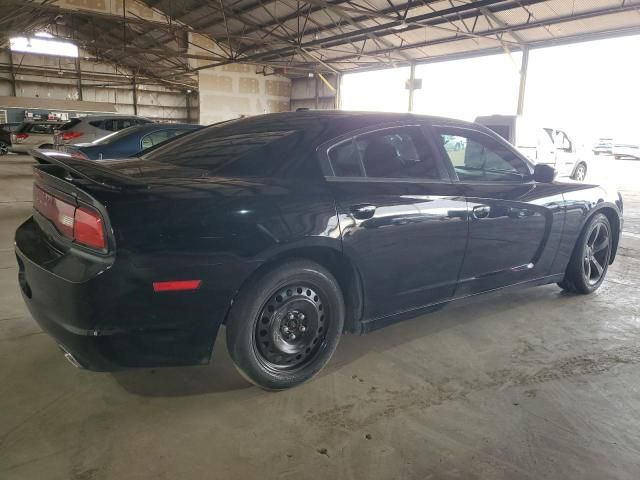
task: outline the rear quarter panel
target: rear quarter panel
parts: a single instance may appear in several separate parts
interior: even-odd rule
[[[554,266],[554,272],[560,273],[565,271],[577,240],[587,221],[598,211],[610,213],[614,213],[608,218],[614,230],[614,242],[611,261],[615,258],[619,237],[623,224],[623,207],[621,199],[615,189],[601,186],[577,183],[565,183],[563,187],[563,195],[566,214],[565,227]],[[612,220],[618,218],[617,222]]]

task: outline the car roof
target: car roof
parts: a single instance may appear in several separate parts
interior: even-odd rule
[[[147,118],[139,116],[134,115],[118,114],[106,114],[102,115],[88,115],[80,117],[74,117],[82,121],[95,121],[113,119],[131,118],[147,120],[147,121],[151,122],[151,120]],[[70,121],[74,119],[69,119]]]
[[[439,121],[444,120],[465,123],[471,123],[460,120],[430,115],[425,115],[412,113],[396,112],[348,111],[350,110],[301,110],[303,111],[275,113],[267,114],[265,116],[277,117],[281,118],[288,117],[298,117],[325,118],[329,117],[342,118],[357,118],[378,119],[382,121],[392,121],[396,120],[401,121],[409,119],[421,119],[427,121]]]
[[[140,132],[144,132],[148,130],[176,129],[183,128],[194,128],[192,129],[202,128],[202,126],[193,124],[175,123],[153,123],[147,124],[139,125],[135,127],[130,127],[131,130],[135,129]]]
[[[465,121],[433,116],[420,115],[407,113],[391,113],[325,110],[319,111],[309,110],[292,112],[274,113],[243,118],[211,125],[204,129],[214,135],[224,132],[225,135],[231,135],[288,130],[308,133],[316,141],[328,140],[341,135],[367,128],[373,128],[395,123],[438,123],[451,126],[466,127],[487,131],[485,127]]]
[[[201,125],[172,123],[151,123],[149,124],[145,124],[132,126],[120,131],[123,133],[123,137],[127,135],[143,134],[147,132],[154,131],[174,129],[194,129],[203,128]]]

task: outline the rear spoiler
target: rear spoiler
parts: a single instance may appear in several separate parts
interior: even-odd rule
[[[107,167],[100,165],[93,161],[77,158],[68,153],[60,152],[56,150],[34,149],[29,152],[39,163],[44,164],[37,167],[46,171],[48,165],[54,165],[61,168],[71,176],[75,176],[107,189],[114,190],[120,190],[124,188],[148,188],[147,184],[138,181],[128,176],[119,173]]]

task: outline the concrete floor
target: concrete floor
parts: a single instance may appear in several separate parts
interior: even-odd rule
[[[601,290],[589,297],[565,295],[555,285],[497,294],[450,306],[440,312],[393,326],[363,337],[344,336],[334,359],[316,379],[295,390],[274,394],[249,386],[235,371],[226,352],[222,331],[211,366],[98,374],[76,370],[64,361],[53,341],[30,318],[19,295],[12,241],[14,229],[30,212],[31,178],[29,157],[0,156],[0,479],[38,480],[295,478],[376,479],[480,478],[493,479],[637,479],[640,471],[640,200],[640,163],[599,158],[590,179],[620,182],[626,193],[626,228],[618,258]]]

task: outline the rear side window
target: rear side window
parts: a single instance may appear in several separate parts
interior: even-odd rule
[[[114,121],[116,124],[116,131],[122,130],[138,124],[137,120],[132,118],[126,118],[124,119],[119,119]]]
[[[446,173],[440,168],[437,158],[433,153],[419,127],[399,127],[377,131],[359,136],[330,148],[328,152],[329,159],[334,175],[341,177],[399,178],[436,179],[442,179],[446,177]]]
[[[328,152],[328,156],[335,176],[342,177],[364,177],[365,173],[358,148],[354,139],[349,139],[348,141],[332,147]]]
[[[62,131],[69,130],[74,127],[81,122],[81,118],[74,118],[60,127],[59,130]]]
[[[49,124],[27,123],[22,130],[22,132],[28,132],[34,134],[53,134],[54,130],[58,125],[56,124]]]
[[[138,124],[137,119],[133,118],[114,118],[98,122],[90,122],[90,124],[97,128],[100,128],[105,130],[114,132],[122,130]]]

